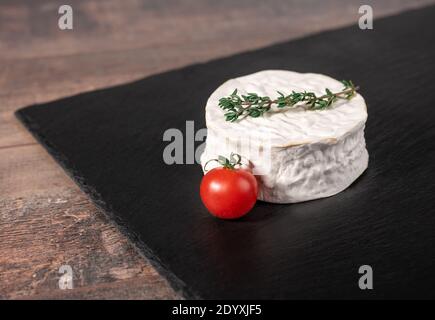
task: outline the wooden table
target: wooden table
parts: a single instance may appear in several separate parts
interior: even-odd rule
[[[0,298],[12,299],[19,298],[41,299],[56,298],[176,299],[180,297],[154,269],[147,260],[138,254],[112,222],[108,221],[103,215],[14,117],[13,112],[20,107],[130,81],[163,71],[236,53],[320,31],[358,22],[360,1],[285,1],[239,1],[189,0],[168,2],[127,0],[121,1],[110,0],[102,1],[78,0],[71,2],[74,12],[74,30],[61,32],[58,27],[58,8],[64,1],[47,0],[35,1],[0,1]],[[363,2],[373,5],[375,17],[393,14],[408,9],[434,4],[435,0],[384,0]],[[74,272],[74,290],[60,290],[58,284],[61,265],[70,265]]]

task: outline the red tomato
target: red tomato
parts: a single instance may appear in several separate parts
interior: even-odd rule
[[[249,172],[245,170],[220,167],[210,170],[202,179],[200,189],[200,195],[203,202],[206,207],[214,216],[225,219],[234,219],[242,217],[250,211],[254,206],[256,202],[258,189],[257,182],[254,176]]]

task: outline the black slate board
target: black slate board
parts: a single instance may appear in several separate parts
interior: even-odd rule
[[[362,31],[356,26],[328,32],[250,52],[153,76],[133,83],[88,93],[19,110],[16,114],[82,188],[112,218],[139,248],[186,297],[217,298],[435,298],[435,202],[434,164],[435,122],[435,41],[435,7],[431,7],[375,21],[374,30]],[[185,120],[195,120],[196,130],[205,126],[203,107],[209,94],[226,79],[251,73],[263,69],[287,69],[296,71],[325,73],[339,79],[348,78],[360,85],[369,109],[366,137],[370,156],[369,170],[348,189],[331,198],[291,205],[275,205],[259,203],[251,214],[242,220],[231,222],[220,221],[208,215],[201,203],[198,192],[201,173],[199,165],[166,165],[162,159],[162,152],[167,143],[162,141],[163,132],[169,128],[178,128],[184,132]],[[358,286],[358,267],[367,264],[374,269],[374,290],[360,290]]]

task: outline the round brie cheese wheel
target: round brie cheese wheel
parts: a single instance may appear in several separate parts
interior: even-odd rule
[[[240,95],[252,93],[276,99],[279,91],[286,95],[293,91],[300,92],[304,91],[313,92],[318,96],[324,95],[326,87],[333,92],[339,92],[344,88],[342,83],[326,75],[278,70],[267,70],[229,80],[223,84],[210,96],[206,106],[206,114],[207,136],[205,150],[201,157],[202,167],[209,159],[215,159],[220,155],[229,157],[232,152],[240,154],[243,160],[253,171],[259,183],[258,200],[276,203],[293,203],[331,196],[345,189],[362,174],[368,165],[368,156],[364,136],[364,129],[367,118],[367,108],[363,97],[358,94],[349,100],[340,99],[324,110],[308,110],[302,105],[292,108],[273,108],[259,117],[242,117],[234,122],[226,121],[223,110],[219,107],[219,99],[228,96],[236,89]],[[213,162],[209,162],[206,169],[211,169]]]

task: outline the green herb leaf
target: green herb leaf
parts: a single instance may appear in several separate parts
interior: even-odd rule
[[[245,95],[237,95],[238,91],[236,88],[230,96],[219,99],[219,107],[227,112],[224,114],[226,121],[234,122],[242,116],[248,116],[256,118],[271,110],[274,104],[277,108],[294,107],[302,103],[310,110],[323,110],[329,107],[339,99],[350,99],[354,97],[359,87],[355,86],[351,80],[342,80],[343,90],[338,92],[334,93],[329,89],[325,88],[325,94],[321,96],[317,97],[315,93],[306,91],[300,92],[292,91],[288,96],[277,90],[279,96],[274,100],[267,96],[260,96],[256,93],[248,93]]]

